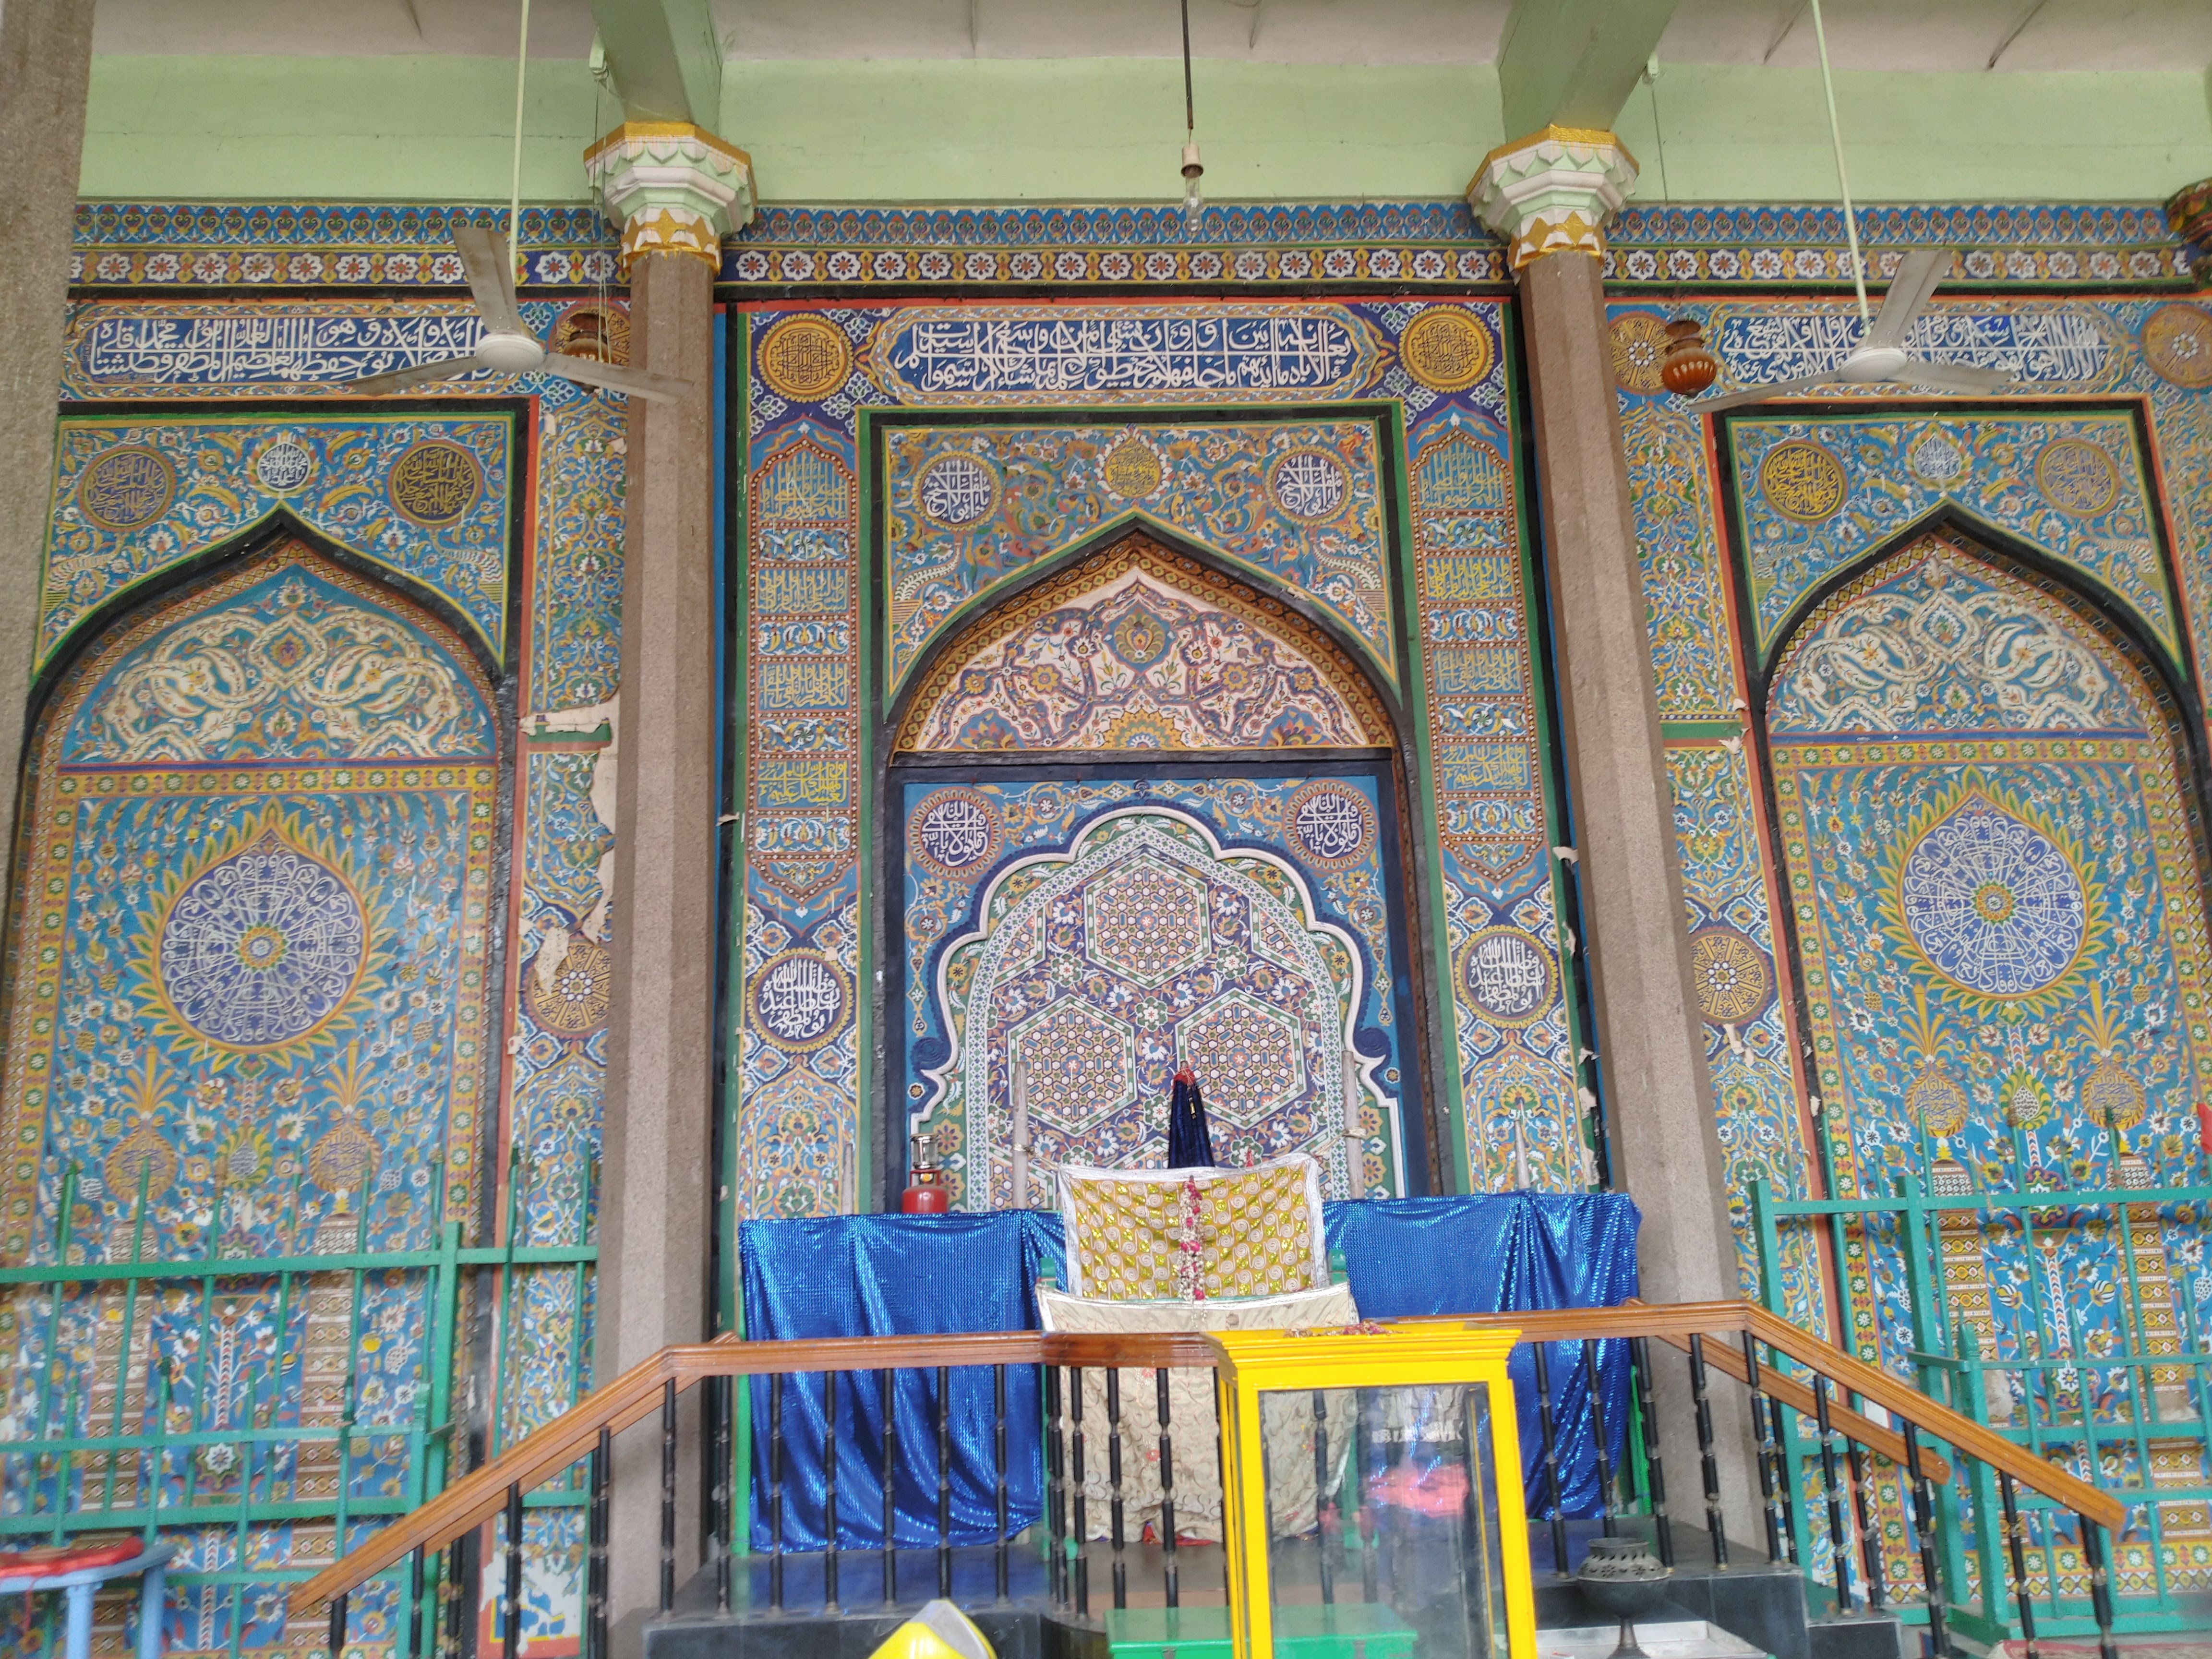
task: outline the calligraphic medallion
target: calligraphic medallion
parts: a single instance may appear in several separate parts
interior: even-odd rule
[[[2110,508],[2118,496],[2121,481],[2116,465],[2103,447],[2081,439],[2067,437],[2047,445],[2037,459],[2033,469],[2038,489],[2052,505],[2075,517],[2093,517]]]
[[[1827,448],[1809,441],[1792,440],[1776,445],[1765,456],[1759,471],[1759,486],[1771,506],[1784,515],[1804,523],[1820,523],[1834,515],[1843,502],[1847,481],[1841,462]]]
[[[565,951],[550,972],[541,975],[535,963],[524,972],[525,1000],[535,1022],[544,1029],[565,1038],[589,1035],[605,1023],[611,997],[611,962],[608,950],[586,935],[570,935]]]
[[[826,1045],[844,1028],[853,1001],[850,982],[842,968],[830,957],[816,951],[794,948],[771,958],[755,979],[750,996],[752,1017],[764,1037],[779,1048],[794,1054],[811,1052]]]
[[[392,501],[399,512],[411,522],[428,529],[447,529],[460,521],[480,498],[483,483],[482,469],[475,456],[459,445],[439,440],[427,440],[415,444],[394,464],[388,487]]]
[[[1000,846],[1000,815],[993,804],[977,792],[963,788],[944,788],[929,794],[916,808],[909,821],[909,842],[917,860],[933,872],[954,881],[970,883],[993,861]]]
[[[1909,1118],[1930,1137],[1943,1138],[1955,1135],[1966,1126],[1971,1113],[1971,1104],[1963,1089],[1932,1055],[1923,1060],[1922,1071],[1906,1090],[1905,1104]]]
[[[164,1195],[173,1183],[179,1162],[175,1150],[150,1120],[143,1121],[115,1146],[103,1164],[102,1173],[109,1191],[119,1197],[151,1202]]]
[[[265,445],[253,460],[254,477],[264,489],[276,494],[287,494],[305,483],[313,471],[314,462],[311,452],[296,440],[283,435]]]
[[[816,402],[839,389],[851,372],[854,352],[843,332],[836,325],[818,316],[797,313],[772,325],[761,341],[757,361],[763,380],[775,392],[793,402]]]
[[[2088,928],[2088,896],[2072,858],[2043,830],[1978,794],[1970,794],[1920,836],[1898,869],[1893,902],[1911,943],[1937,975],[1979,1000],[2004,1001],[2036,996],[2067,976],[2081,954]]]
[[[1610,329],[1612,360],[1617,385],[1623,390],[1638,396],[1654,396],[1667,390],[1661,374],[1668,346],[1665,319],[1656,313],[1632,310],[1614,319]]]
[[[157,519],[168,507],[176,489],[175,471],[167,459],[150,448],[134,446],[109,450],[86,467],[76,485],[76,503],[83,515],[102,528],[118,532],[131,530]]]
[[[1463,948],[1460,963],[1462,981],[1469,997],[1488,1020],[1506,1027],[1524,1027],[1540,1018],[1552,1005],[1554,974],[1551,955],[1535,939],[1519,927],[1498,925],[1476,933]]]
[[[1489,332],[1480,321],[1460,307],[1443,306],[1425,310],[1407,328],[1399,343],[1400,358],[1407,373],[1421,385],[1438,392],[1462,392],[1480,383],[1490,374],[1496,356]]]
[[[1333,518],[1342,509],[1350,494],[1350,479],[1340,460],[1326,450],[1304,447],[1285,453],[1272,463],[1267,479],[1270,496],[1286,514],[1303,520],[1316,521]]]
[[[1372,805],[1362,791],[1340,781],[1324,780],[1307,784],[1293,793],[1285,810],[1285,823],[1297,848],[1312,866],[1324,870],[1340,868],[1367,859],[1375,843],[1377,823]]]
[[[1159,456],[1151,445],[1133,434],[1121,440],[1108,451],[1101,462],[1100,475],[1108,490],[1125,500],[1142,500],[1158,489],[1164,475]]]
[[[1000,485],[998,475],[987,463],[963,451],[935,458],[922,470],[915,483],[915,502],[921,512],[933,521],[951,528],[963,527],[985,519],[999,503]]]
[[[1965,452],[1948,435],[1938,429],[1930,429],[1914,441],[1906,452],[1906,464],[1914,475],[1924,483],[1941,488],[1954,483],[1966,471],[1968,461]]]
[[[1693,995],[1706,1021],[1722,1026],[1743,1025],[1764,1012],[1772,999],[1775,985],[1771,964],[1765,952],[1747,936],[1735,928],[1717,924],[1698,928],[1689,936]]]
[[[2174,385],[2195,391],[2212,386],[2212,313],[2197,305],[2178,301],[2157,307],[2146,320],[2141,334],[2144,356],[2156,373]]]
[[[364,905],[345,877],[271,828],[244,848],[210,866],[181,888],[159,927],[154,967],[161,994],[179,1021],[210,1042],[230,1049],[260,1049],[283,1046],[308,1035],[340,1011],[361,981],[368,956],[368,926]]]

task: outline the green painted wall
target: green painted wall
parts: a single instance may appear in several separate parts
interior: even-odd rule
[[[801,203],[862,201],[1168,200],[1180,195],[1181,82],[1171,59],[732,62],[724,82],[724,133],[754,154],[763,200]],[[101,58],[94,63],[81,189],[87,197],[146,199],[500,200],[507,188],[513,98],[512,64],[496,58]],[[2212,174],[2212,116],[2204,76],[2190,74],[1840,76],[1838,94],[1856,195],[1870,201],[2162,199],[2181,184]],[[1218,200],[1455,197],[1503,131],[1492,69],[1200,63],[1196,86],[1209,195]],[[1640,198],[1741,202],[1832,200],[1836,184],[1813,72],[1668,64],[1632,94],[1618,128],[1644,167]],[[594,133],[595,89],[582,64],[533,64],[522,191],[538,202],[586,199],[580,155]],[[617,118],[611,100],[597,99],[600,127]]]

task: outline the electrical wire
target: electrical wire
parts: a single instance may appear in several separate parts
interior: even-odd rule
[[[1182,64],[1186,94],[1186,118],[1187,137],[1194,133],[1194,100],[1193,91],[1188,0],[1181,0],[1182,26]]]

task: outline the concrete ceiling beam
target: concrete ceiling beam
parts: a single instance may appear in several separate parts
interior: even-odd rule
[[[1504,131],[1510,136],[1532,133],[1547,125],[1610,131],[1650,58],[1676,8],[1677,0],[1516,0],[1501,39],[1498,69]]]
[[[616,90],[622,100],[627,120],[644,122],[686,122],[713,131],[720,124],[723,60],[708,0],[590,0],[591,11]]]

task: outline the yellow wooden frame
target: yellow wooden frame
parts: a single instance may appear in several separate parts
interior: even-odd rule
[[[1224,1461],[1224,1533],[1233,1659],[1273,1659],[1272,1583],[1259,1396],[1261,1392],[1481,1383],[1488,1387],[1510,1659],[1537,1659],[1535,1626],[1514,1390],[1506,1365],[1519,1337],[1517,1330],[1407,1324],[1367,1330],[1299,1332],[1255,1329],[1207,1334],[1223,1358],[1217,1371]]]

